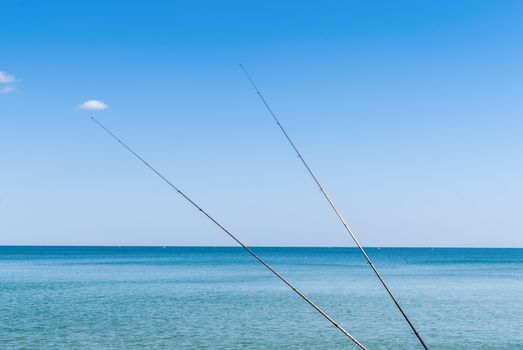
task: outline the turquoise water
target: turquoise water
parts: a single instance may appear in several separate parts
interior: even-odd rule
[[[356,349],[345,337],[240,248],[125,247],[0,247],[0,349]],[[523,349],[523,249],[387,249],[368,249],[369,254],[432,349]],[[419,344],[357,251],[351,248],[255,248],[256,252],[280,271],[371,349],[420,349]]]

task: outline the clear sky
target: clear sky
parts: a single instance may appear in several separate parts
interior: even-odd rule
[[[523,94],[523,2],[519,1],[220,1],[58,1],[4,0],[0,2],[2,29],[0,33],[0,210],[0,244],[159,245],[233,245],[231,241],[91,122],[88,116],[95,115],[249,245],[291,245],[351,246],[352,244],[242,74],[238,63],[246,65],[287,129],[365,246],[523,246],[522,200]],[[86,111],[77,107],[89,99],[101,100],[110,107],[102,111]]]

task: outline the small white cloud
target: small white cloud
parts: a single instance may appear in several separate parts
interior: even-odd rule
[[[3,84],[7,84],[16,82],[16,80],[14,76],[9,74],[8,73],[4,71],[0,71],[0,83]]]
[[[11,86],[5,86],[0,88],[0,94],[7,94],[12,92],[15,91],[15,88]]]
[[[104,110],[108,108],[109,108],[109,106],[103,102],[98,100],[88,100],[80,105],[79,107],[80,109],[89,110]]]

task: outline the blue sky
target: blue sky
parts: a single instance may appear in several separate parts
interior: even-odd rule
[[[4,1],[0,3],[3,29],[0,33],[0,92],[0,244],[185,245],[232,245],[230,240],[96,127],[88,118],[93,114],[250,245],[303,245],[348,246],[352,244],[259,101],[237,65],[246,65],[287,129],[365,246],[523,246],[522,204],[523,58],[523,3],[519,1],[324,1],[320,2],[170,1]],[[105,111],[84,111],[77,107],[88,99],[98,99],[110,105]]]

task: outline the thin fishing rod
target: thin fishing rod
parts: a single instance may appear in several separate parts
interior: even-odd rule
[[[382,277],[350,228],[341,213],[337,208],[334,203],[310,168],[278,119],[273,111],[244,66],[241,63],[240,66],[256,92],[260,99],[263,103],[291,146],[314,181],[344,227],[355,243],[367,262],[370,266],[396,306],[414,333],[425,350],[429,350],[427,346],[416,329],[411,321],[401,307]]]
[[[115,135],[97,120],[93,117],[90,118],[103,129],[126,149],[147,166],[151,170],[169,185],[173,189],[193,206],[197,209],[230,237],[251,255],[267,268],[272,273],[279,279],[289,287],[312,307],[318,312],[352,341],[362,350],[367,350],[367,348],[351,334],[327,314],[318,306],[294,286],[243,243],[239,239],[223,226],[206,211],[204,210],[189,197],[153,167],[138,154]]]

